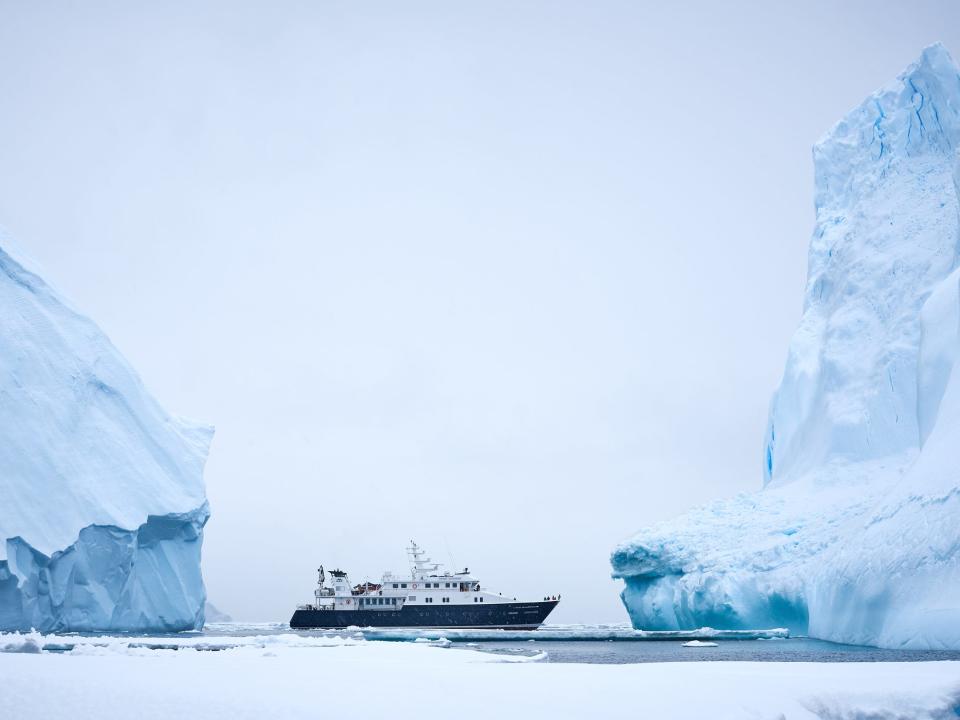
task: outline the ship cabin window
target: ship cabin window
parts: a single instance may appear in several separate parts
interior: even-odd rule
[[[483,603],[484,599],[482,596],[479,598],[481,603],[482,601]]]
[[[473,599],[475,603],[478,602],[478,598],[476,597],[473,598]]]
[[[407,588],[407,583],[401,583],[401,588]]]
[[[395,589],[398,588],[398,583],[393,583],[392,587]]]
[[[408,599],[408,601],[416,601],[416,596],[409,596]]]
[[[450,600],[450,598],[448,597],[443,597],[442,600],[444,603],[448,603]]]

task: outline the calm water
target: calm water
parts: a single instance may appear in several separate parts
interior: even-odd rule
[[[960,651],[930,651],[890,650],[839,644],[804,638],[771,640],[716,640],[717,647],[683,647],[683,640],[673,641],[660,640],[644,641],[578,641],[479,642],[473,649],[490,652],[529,654],[547,652],[547,662],[612,664],[658,662],[722,661],[863,662],[960,660]],[[460,643],[453,643],[450,648],[460,647]]]
[[[467,650],[531,656],[546,653],[546,662],[613,664],[656,662],[734,661],[819,662],[870,662],[960,660],[960,651],[936,650],[891,650],[840,644],[806,638],[728,639],[701,632],[687,633],[675,639],[652,639],[640,636],[627,625],[584,625],[544,626],[541,630],[524,632],[476,631],[441,631],[354,629],[343,631],[293,631],[286,624],[258,625],[223,624],[208,627],[203,634],[214,636],[242,636],[291,633],[308,636],[349,635],[379,640],[432,642],[454,650]],[[684,647],[693,636],[716,643],[716,647]],[[510,639],[498,639],[501,634]],[[761,631],[758,635],[770,635]]]
[[[449,652],[473,651],[532,657],[544,662],[610,664],[715,661],[824,662],[867,662],[960,660],[960,651],[934,650],[890,650],[832,643],[814,639],[786,637],[786,631],[717,631],[706,629],[673,633],[636,631],[625,625],[580,625],[546,626],[536,631],[448,630],[352,628],[336,631],[328,630],[294,631],[285,624],[256,624],[225,623],[209,625],[201,632],[146,636],[134,635],[69,634],[44,636],[39,642],[45,651],[68,652],[78,643],[109,645],[111,638],[122,639],[136,647],[155,649],[225,650],[233,647],[284,644],[294,647],[317,647],[314,638],[346,637],[356,641],[423,642]],[[690,647],[684,645],[695,638],[714,645]]]

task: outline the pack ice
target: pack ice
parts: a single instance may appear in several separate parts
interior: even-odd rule
[[[635,627],[647,629],[783,627],[833,641],[884,646],[960,648],[960,296],[958,197],[960,129],[960,71],[942,46],[934,44],[889,85],[876,92],[846,116],[814,147],[816,215],[802,318],[790,345],[782,383],[773,396],[763,449],[763,490],[692,510],[678,519],[643,530],[612,553],[614,576],[626,580],[622,598]]]
[[[18,257],[0,247],[0,557],[0,630],[35,629],[49,631],[120,630],[182,630],[202,627],[205,592],[200,569],[201,532],[208,516],[202,473],[213,429],[170,417],[146,391],[138,377],[98,327],[76,311]]]

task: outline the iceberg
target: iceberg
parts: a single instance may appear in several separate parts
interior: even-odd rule
[[[0,481],[0,630],[81,631],[175,631],[203,627],[205,595],[200,566],[202,531],[209,514],[202,473],[213,430],[169,415],[147,392],[137,375],[96,325],[78,312],[19,255],[0,247]]]
[[[206,600],[204,612],[205,618],[205,623],[233,623],[233,618],[227,613],[223,612],[212,603]]]
[[[625,580],[622,598],[634,627],[647,629],[788,627],[792,632],[834,641],[887,647],[960,648],[960,316],[960,162],[960,71],[942,44],[926,48],[916,62],[849,113],[814,146],[816,219],[810,249],[803,315],[790,345],[782,382],[773,395],[762,454],[763,482],[761,490],[693,509],[680,518],[647,528],[614,549],[611,559],[614,576]]]

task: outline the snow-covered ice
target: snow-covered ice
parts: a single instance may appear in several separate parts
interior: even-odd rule
[[[960,647],[960,370],[955,370],[960,344],[960,228],[958,195],[960,131],[960,71],[943,46],[933,45],[891,83],[856,107],[815,146],[816,210],[803,315],[790,346],[782,383],[773,397],[763,451],[764,490],[695,509],[678,519],[645,529],[613,551],[613,574],[626,580],[622,596],[635,627],[653,630],[696,627],[740,628],[786,626],[795,632],[835,641],[891,647]]]
[[[213,429],[171,416],[147,393],[138,377],[97,325],[76,311],[21,258],[0,247],[0,435],[0,629],[89,630],[174,630],[202,627],[205,593],[200,568],[201,531],[208,516],[202,473]]]
[[[817,718],[910,718],[916,720],[951,717],[960,703],[960,663],[756,663],[728,662],[654,663],[619,665],[555,664],[543,662],[544,654],[528,659],[419,643],[376,642],[354,637],[307,637],[290,634],[257,637],[91,638],[78,637],[18,636],[22,645],[74,644],[62,652],[0,652],[3,717],[29,720],[67,715],[77,718],[191,718],[243,720],[247,718],[383,717],[420,718],[433,714],[517,718],[528,720],[595,717],[608,718]],[[0,636],[0,646],[12,644],[9,636]]]

